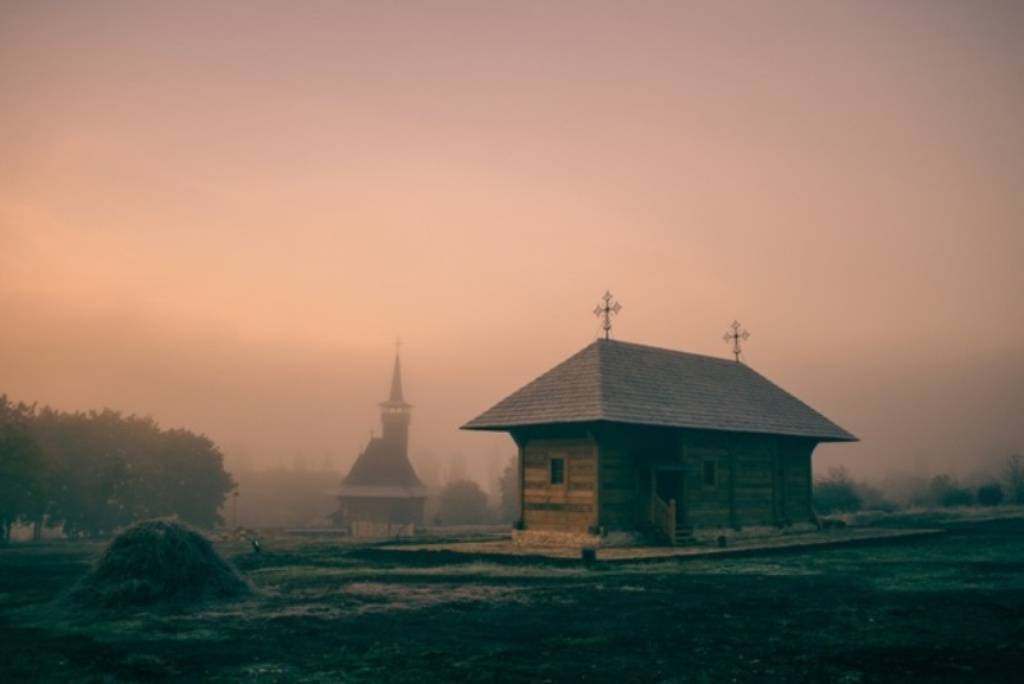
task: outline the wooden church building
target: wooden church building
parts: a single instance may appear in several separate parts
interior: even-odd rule
[[[672,544],[696,537],[770,532],[797,525],[809,527],[817,521],[812,504],[812,453],[818,443],[857,441],[854,436],[741,362],[600,338],[464,425],[463,429],[509,432],[519,448],[520,530],[582,534],[640,533]]]
[[[339,493],[339,509],[334,519],[348,528],[354,537],[387,537],[411,534],[423,523],[424,507],[427,491],[415,472],[408,457],[408,439],[412,405],[405,402],[403,395],[400,359],[396,353],[389,398],[380,404],[382,428],[381,436],[372,436],[364,451],[360,454],[342,483]]]

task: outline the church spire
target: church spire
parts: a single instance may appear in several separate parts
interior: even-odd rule
[[[404,403],[402,388],[401,373],[401,369],[399,353],[396,351],[391,384],[390,395],[388,399],[388,403]]]
[[[381,408],[382,432],[381,438],[384,442],[396,445],[396,449],[404,456],[407,452],[408,431],[411,415],[412,406],[405,402],[403,392],[401,376],[401,366],[399,352],[396,350],[389,398],[380,404]]]

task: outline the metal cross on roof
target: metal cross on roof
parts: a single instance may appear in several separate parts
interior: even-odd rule
[[[613,302],[613,295],[607,290],[602,299],[605,304],[595,307],[594,312],[595,316],[603,317],[603,321],[602,325],[605,339],[610,339],[611,321],[611,317],[618,314],[622,307],[617,301]]]
[[[734,320],[730,325],[728,330],[723,337],[724,340],[733,344],[733,352],[736,362],[739,362],[742,350],[739,341],[748,339],[750,336],[749,332],[742,328],[740,323]]]

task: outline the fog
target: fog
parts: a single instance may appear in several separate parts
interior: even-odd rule
[[[844,465],[859,478],[946,470],[966,477],[1024,446],[1024,318],[1021,314],[1024,201],[1024,12],[1019,4],[934,2],[848,6],[792,3],[631,6],[593,3],[482,5],[476,3],[244,5],[8,4],[0,11],[0,346],[0,393],[69,410],[110,407],[209,434],[234,466],[348,467],[378,424],[377,402],[386,398],[396,337],[401,337],[406,398],[414,405],[410,455],[417,470],[432,483],[463,473],[489,485],[515,448],[506,436],[459,432],[457,426],[596,338],[599,324],[590,312],[608,287],[625,306],[612,332],[619,339],[728,357],[721,335],[735,317],[751,332],[744,361],[860,437],[861,443],[819,447],[815,468]]]

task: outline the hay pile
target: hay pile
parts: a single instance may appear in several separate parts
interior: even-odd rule
[[[218,554],[209,541],[197,531],[180,523],[162,520],[153,520],[135,524],[114,539],[90,574],[84,578],[72,592],[70,598],[74,604],[108,609],[186,605],[206,601],[239,598],[251,594],[252,588],[236,568]]]

